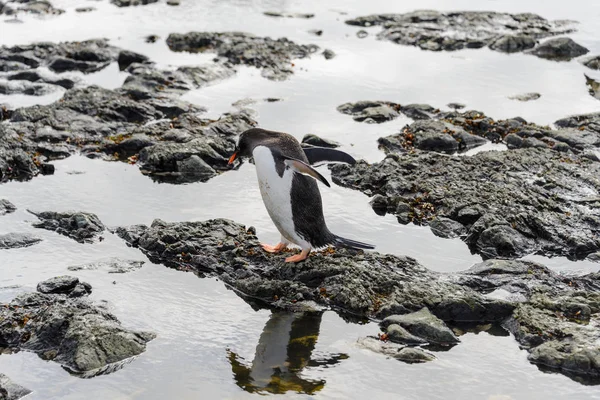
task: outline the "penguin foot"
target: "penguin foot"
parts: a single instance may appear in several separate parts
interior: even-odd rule
[[[267,252],[272,253],[278,253],[285,250],[286,248],[286,244],[281,242],[274,246],[273,246],[266,244],[261,244],[262,248]]]
[[[286,258],[285,261],[286,262],[299,262],[304,260],[309,257],[308,256],[310,252],[310,249],[305,249],[307,250],[302,250],[300,254],[297,254]]]

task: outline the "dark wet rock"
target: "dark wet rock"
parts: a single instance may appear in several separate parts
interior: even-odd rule
[[[584,76],[586,80],[586,84],[588,87],[589,94],[593,97],[600,100],[600,82],[596,80],[591,78],[588,76],[584,74]]]
[[[92,290],[91,284],[84,282],[80,282],[78,278],[71,276],[58,276],[38,283],[37,288],[38,292],[46,294],[63,294],[69,297],[80,297],[89,295]]]
[[[96,8],[94,7],[79,7],[75,9],[76,12],[83,13],[91,12],[96,10]]]
[[[23,94],[33,96],[42,96],[53,92],[57,89],[53,86],[48,84],[42,83],[33,83],[26,81],[10,81],[8,82],[0,82],[0,94],[8,95],[15,94]]]
[[[387,326],[386,330],[387,338],[393,342],[402,344],[411,345],[417,345],[429,343],[426,339],[416,336],[411,333],[400,325],[394,323]]]
[[[382,31],[378,34],[378,38],[389,40],[395,43],[419,47],[424,50],[437,51],[453,51],[465,48],[480,48],[488,46],[493,50],[512,53],[532,48],[539,39],[561,34],[572,32],[571,27],[563,21],[551,22],[537,15],[529,13],[514,14],[491,12],[448,12],[444,13],[430,10],[420,10],[403,14],[383,14],[360,17],[345,21],[350,25],[367,27],[376,25],[383,27]]]
[[[444,279],[442,275],[429,271],[410,258],[342,250],[316,254],[301,264],[285,264],[282,255],[268,255],[261,250],[256,236],[241,225],[225,220],[214,220],[199,222],[169,223],[156,219],[150,227],[142,225],[118,228],[116,233],[134,247],[138,247],[154,262],[159,262],[174,268],[194,271],[200,275],[217,276],[226,283],[245,294],[283,308],[297,307],[298,292],[303,299],[364,316],[384,317],[396,313],[407,313],[428,306],[433,313],[446,320],[499,319],[511,313],[511,306],[505,302],[485,299],[471,290],[466,291]]]
[[[32,1],[16,1],[21,4],[17,9],[11,12],[21,11],[36,14],[48,14],[59,15],[65,12],[63,10],[54,8],[52,4],[48,1],[44,0]],[[4,12],[5,14],[9,14],[9,12],[2,10],[0,13]]]
[[[273,11],[268,11],[263,13],[264,15],[272,17],[277,17],[294,18],[309,19],[314,17],[316,15],[309,13],[285,13]]]
[[[402,113],[415,120],[430,119],[435,113],[440,112],[433,107],[427,104],[408,104],[410,105],[401,106],[400,110]]]
[[[399,116],[399,110],[400,106],[397,104],[389,102],[377,101],[360,101],[355,103],[346,103],[337,107],[338,111],[344,114],[351,115],[355,121],[380,123],[392,120]]]
[[[588,256],[586,259],[587,260],[595,262],[600,262],[600,252],[596,252],[589,255]]]
[[[52,285],[60,293],[45,293],[35,292],[22,294],[0,308],[0,346],[13,351],[32,351],[44,359],[57,362],[72,373],[81,374],[86,377],[113,372],[126,360],[143,352],[147,342],[153,339],[156,335],[146,332],[137,332],[123,328],[117,318],[104,308],[94,304],[86,298],[87,291],[78,297],[73,297],[79,286],[90,287],[86,284],[78,283],[68,295],[63,293],[64,285]],[[47,287],[42,283],[42,288]]]
[[[125,273],[133,271],[140,269],[143,265],[145,261],[129,260],[115,258],[104,261],[100,261],[81,265],[69,266],[67,269],[71,271],[90,270],[107,270],[108,273]]]
[[[598,70],[600,70],[600,54],[599,56],[595,56],[584,60],[581,62],[586,66],[591,69]]]
[[[28,247],[32,246],[42,241],[42,239],[33,235],[25,233],[10,233],[6,234],[0,234],[0,249],[8,249]]]
[[[462,236],[466,234],[467,230],[464,225],[459,222],[443,217],[437,217],[429,223],[430,228],[435,235],[440,237],[447,238],[453,238]]]
[[[464,151],[487,143],[486,139],[468,132],[461,127],[444,121],[434,120],[419,120],[407,126],[399,133],[379,139],[380,146],[386,153],[402,151],[400,149],[409,150],[414,148],[422,150],[441,152],[452,154],[458,151]]]
[[[539,57],[542,58],[555,61],[568,61],[572,59],[588,53],[588,49],[578,44],[569,38],[563,37],[557,38],[550,39],[537,46],[537,47],[530,51],[530,53]]]
[[[11,213],[15,211],[16,211],[16,207],[9,200],[5,199],[0,199],[0,216],[3,215]]]
[[[568,375],[569,368],[589,379],[597,374],[597,366],[589,361],[594,359],[600,334],[594,324],[584,325],[600,311],[599,280],[596,273],[580,277],[562,276],[537,263],[520,260],[489,260],[463,272],[444,274],[427,270],[411,258],[343,250],[314,253],[308,260],[299,264],[284,263],[282,255],[268,254],[261,250],[255,231],[230,221],[220,219],[200,222],[167,223],[156,219],[150,227],[143,225],[116,228],[116,233],[130,245],[138,248],[153,261],[179,270],[192,271],[202,277],[217,277],[243,297],[269,304],[277,308],[294,310],[309,304],[328,306],[345,316],[384,318],[381,325],[387,334],[359,339],[358,346],[392,357],[407,361],[432,359],[432,355],[417,348],[406,348],[386,340],[396,340],[404,345],[418,345],[425,341],[430,344],[453,345],[460,341],[444,322],[470,322],[489,330],[488,321],[501,321],[531,354],[529,360],[555,368]],[[502,291],[511,295],[502,300],[497,293]]]
[[[369,336],[367,337],[358,338],[357,345],[361,348],[366,349],[385,356],[393,358],[406,363],[420,363],[435,360],[435,356],[417,347],[405,347],[397,344],[384,341],[374,337]]]
[[[40,222],[34,223],[33,227],[50,230],[69,237],[80,243],[93,243],[104,232],[105,228],[103,224],[95,214],[82,212],[76,212],[72,211],[60,213],[56,212],[35,212],[28,210],[33,214],[40,219]]]
[[[127,50],[123,50],[119,52],[117,60],[121,72],[134,63],[144,63],[149,62],[149,58],[147,56]]]
[[[25,388],[15,383],[7,376],[1,373],[0,374],[0,400],[17,400],[22,398],[26,396],[31,393],[31,390]],[[2,7],[0,3],[0,12]]]
[[[464,109],[466,106],[465,104],[461,103],[456,103],[452,102],[454,103],[448,103],[447,106],[449,108],[456,110]]]
[[[118,49],[109,45],[105,39],[96,39],[77,42],[66,42],[57,44],[44,42],[27,45],[21,45],[9,47],[4,46],[0,47],[0,70],[26,70],[42,66],[46,66],[54,72],[77,71],[88,73],[101,70],[117,59]]]
[[[423,339],[430,343],[448,345],[458,343],[459,341],[450,328],[449,328],[438,318],[430,312],[426,307],[418,311],[409,314],[399,315],[392,315],[385,318],[381,324],[384,328],[389,328],[390,325],[399,325],[413,335]]]
[[[322,53],[323,56],[328,60],[332,59],[336,57],[336,53],[332,50],[328,49],[325,49]]]
[[[170,34],[166,41],[171,51],[204,52],[215,52],[222,62],[226,61],[234,65],[247,65],[262,69],[262,76],[272,80],[283,80],[293,74],[292,59],[300,59],[308,57],[320,49],[315,45],[299,45],[285,38],[276,39],[255,36],[247,33],[237,32],[190,32],[186,34]]]
[[[360,30],[356,32],[356,36],[361,39],[364,38],[366,38],[368,36],[368,32],[364,30]]]
[[[316,36],[321,36],[323,34],[323,30],[313,29],[309,30],[308,33],[310,33]]]
[[[499,257],[519,257],[532,252],[549,255],[565,256],[571,259],[581,259],[600,248],[600,204],[596,195],[600,190],[596,177],[600,174],[600,165],[586,158],[571,154],[567,158],[561,153],[548,148],[531,147],[499,152],[484,152],[468,157],[454,157],[418,151],[398,154],[392,148],[389,156],[379,163],[369,165],[361,161],[354,166],[331,166],[333,182],[364,191],[371,196],[378,194],[386,198],[387,210],[402,218],[401,223],[410,222],[427,225],[434,217],[444,217],[462,223],[468,231],[464,239],[472,250],[487,258]],[[469,213],[461,214],[465,208],[470,208]]]
[[[517,95],[509,96],[509,99],[514,100],[516,100],[524,102],[536,100],[540,98],[542,94],[531,92],[533,93],[526,93]]]
[[[308,134],[304,136],[302,140],[302,144],[306,144],[314,146],[322,147],[335,148],[340,146],[341,145],[337,142],[327,139],[325,139],[313,134]]]
[[[181,4],[180,0],[167,0],[167,5],[174,6],[179,6]]]
[[[160,40],[160,36],[156,35],[149,35],[145,37],[145,42],[148,43],[155,43],[159,38]]]
[[[41,74],[37,71],[27,70],[29,71],[23,71],[8,75],[6,79],[10,81],[18,81],[41,82],[54,85],[62,87],[66,89],[70,89],[74,87],[76,82],[71,79],[56,77],[48,76]]]
[[[111,3],[119,7],[126,7],[133,6],[146,5],[158,2],[158,0],[111,0]]]

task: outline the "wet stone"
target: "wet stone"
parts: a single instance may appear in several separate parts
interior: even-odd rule
[[[16,207],[9,200],[5,199],[0,199],[0,216],[11,213],[15,211],[16,211]]]
[[[417,347],[404,347],[398,344],[379,340],[378,338],[369,336],[365,337],[359,338],[357,342],[358,347],[407,363],[420,363],[435,360],[435,356]]]
[[[328,60],[332,59],[336,57],[336,53],[333,50],[329,49],[325,49],[322,53],[323,56]]]
[[[380,101],[360,101],[355,103],[346,103],[337,107],[338,111],[344,114],[351,115],[355,121],[362,122],[369,122],[380,123],[392,120],[398,117],[399,115],[398,111],[399,105],[393,103]]]
[[[588,58],[582,61],[583,64],[587,67],[594,70],[600,70],[600,56],[593,56],[595,57]]]
[[[25,233],[9,233],[5,234],[0,234],[0,249],[9,249],[29,247],[34,245],[42,241],[42,239],[31,234]]]
[[[185,34],[170,34],[167,40],[167,44],[172,51],[180,52],[184,51],[191,52],[215,52],[221,61],[230,63],[234,65],[247,65],[262,69],[262,77],[273,80],[285,80],[293,73],[292,60],[306,58],[320,49],[315,45],[299,45],[285,38],[273,39],[240,32],[190,32]]]
[[[87,377],[114,372],[123,367],[124,363],[145,350],[146,343],[154,338],[154,334],[147,332],[137,332],[123,328],[118,319],[104,308],[93,303],[87,297],[89,285],[78,283],[68,295],[61,293],[46,293],[34,292],[21,294],[0,308],[0,342],[7,348],[13,351],[30,351],[36,353],[41,358],[59,363],[70,372]],[[65,282],[65,277],[40,283],[41,288],[50,285],[53,291],[65,288],[60,284],[49,284],[49,282]]]
[[[390,40],[395,43],[418,47],[424,50],[435,51],[454,51],[466,48],[477,48],[488,47],[496,51],[512,53],[531,49],[539,39],[572,32],[573,27],[561,21],[549,21],[537,15],[529,13],[515,14],[488,12],[457,11],[444,13],[431,10],[419,10],[403,14],[382,14],[365,16],[347,20],[346,24],[365,27],[376,26],[381,26],[382,30],[376,35],[380,39]]]
[[[568,61],[574,58],[587,54],[590,50],[578,44],[569,38],[562,37],[547,40],[536,47],[530,53],[544,59],[556,61]]]
[[[538,93],[526,93],[522,94],[510,96],[509,95],[509,99],[514,100],[516,100],[524,102],[536,100],[540,98],[542,96]]]
[[[340,146],[341,145],[337,142],[331,140],[325,139],[313,134],[308,134],[304,136],[302,140],[302,144],[306,144],[314,146],[331,148],[335,148]]]
[[[0,374],[0,399],[5,400],[17,400],[22,398],[26,396],[31,393],[31,390],[25,388],[15,383],[7,376],[1,373]],[[1,10],[1,3],[0,8]]]
[[[263,13],[263,14],[267,16],[279,18],[292,18],[309,19],[314,17],[316,15],[309,13],[285,13],[273,11],[267,11]]]
[[[450,328],[449,328],[438,318],[432,314],[426,307],[416,312],[403,315],[393,315],[385,318],[381,323],[384,328],[389,328],[390,325],[398,325],[406,330],[411,334],[431,343],[448,345],[457,343],[459,341]]]
[[[97,240],[105,229],[104,225],[95,214],[90,213],[70,211],[61,213],[57,212],[38,212],[28,211],[40,219],[40,222],[34,223],[34,227],[50,230],[69,237],[80,243],[92,243]]]

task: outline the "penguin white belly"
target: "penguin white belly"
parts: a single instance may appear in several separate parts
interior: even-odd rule
[[[273,222],[283,237],[289,241],[303,248],[311,248],[310,244],[296,233],[293,219],[291,197],[291,191],[294,171],[290,169],[284,169],[283,176],[279,176],[276,167],[275,160],[270,149],[264,146],[257,146],[253,151],[253,157],[256,168],[259,186],[262,198],[268,212]]]

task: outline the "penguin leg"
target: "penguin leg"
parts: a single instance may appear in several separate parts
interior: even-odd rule
[[[308,256],[311,250],[310,246],[309,248],[303,249],[302,250],[300,254],[297,254],[286,258],[284,262],[299,262],[304,260],[309,257]]]
[[[270,253],[278,253],[285,250],[286,249],[288,244],[289,244],[289,241],[282,236],[280,241],[277,245],[273,246],[266,244],[261,244],[262,248],[266,251]]]

